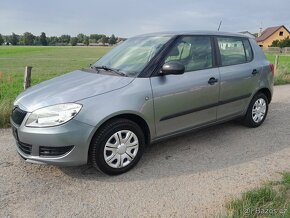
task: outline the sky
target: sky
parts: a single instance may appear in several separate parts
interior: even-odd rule
[[[290,4],[289,0],[222,0],[111,0],[84,0],[80,1],[68,0],[0,0],[0,33],[5,35],[13,33],[22,34],[25,32],[30,32],[39,36],[41,32],[45,32],[49,36],[68,34],[74,36],[80,33],[88,34],[101,33],[109,35],[114,34],[121,37],[129,37],[140,34],[153,32],[187,30],[217,30],[220,21],[222,20],[221,31],[233,32],[248,31],[253,33],[258,32],[260,27],[265,28],[271,26],[285,25],[290,30],[290,14],[289,12]]]

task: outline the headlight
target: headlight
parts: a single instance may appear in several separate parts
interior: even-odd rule
[[[83,105],[72,103],[68,103],[66,104],[61,104],[50,106],[36,110],[30,114],[29,118],[27,120],[25,125],[28,127],[50,127],[58,125],[60,125],[67,122],[77,115],[80,110],[81,110],[82,106]]]

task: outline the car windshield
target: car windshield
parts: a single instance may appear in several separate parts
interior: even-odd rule
[[[93,67],[105,68],[109,68],[123,73],[127,76],[133,77],[137,76],[143,70],[147,64],[154,56],[160,49],[171,37],[169,36],[148,36],[146,37],[136,37],[128,39],[124,42],[112,50],[96,62]]]

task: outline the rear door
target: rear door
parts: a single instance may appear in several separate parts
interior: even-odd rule
[[[215,68],[213,53],[213,42],[211,37],[207,36],[184,36],[179,39],[167,55],[164,62],[175,61],[181,62],[185,67],[185,73],[181,75],[160,75],[150,78],[153,92],[155,115],[155,120],[157,136],[162,136],[168,134],[170,134],[207,123],[214,122],[216,121],[216,113],[219,94],[219,73],[218,68]],[[215,78],[217,80],[209,84],[208,80]]]
[[[221,36],[216,37],[220,55],[220,61],[221,67],[219,68],[220,72],[221,81],[220,86],[220,92],[219,105],[217,109],[217,118],[218,120],[240,115],[244,112],[250,97],[253,93],[258,84],[259,78],[259,74],[262,67],[256,66],[253,60],[253,52],[250,44],[248,38]]]

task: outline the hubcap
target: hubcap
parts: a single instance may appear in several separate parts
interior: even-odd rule
[[[110,167],[115,168],[121,168],[126,166],[132,162],[136,156],[137,153],[139,148],[139,142],[137,136],[132,131],[126,130],[122,130],[113,134],[108,140],[105,145],[104,152],[104,158],[106,162]]]
[[[254,122],[258,123],[262,121],[265,115],[266,111],[266,103],[264,99],[263,98],[259,98],[254,104],[252,110],[252,117],[254,121]]]

